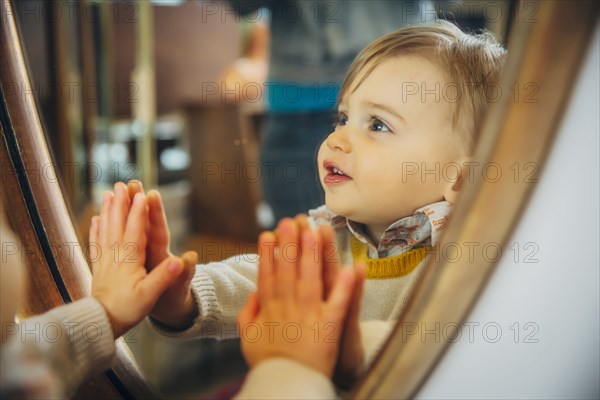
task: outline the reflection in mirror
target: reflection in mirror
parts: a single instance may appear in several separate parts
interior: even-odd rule
[[[450,224],[440,246],[455,250],[431,261],[420,278],[410,302],[400,316],[398,324],[386,346],[352,397],[357,398],[420,398],[487,396],[502,397],[545,396],[541,393],[570,392],[597,393],[596,374],[576,377],[582,380],[574,386],[570,368],[550,369],[548,361],[555,354],[594,354],[595,341],[554,339],[541,333],[542,347],[519,344],[536,343],[539,326],[547,333],[564,324],[564,315],[585,308],[585,304],[567,304],[548,308],[557,296],[550,281],[538,287],[539,271],[548,276],[557,275],[557,288],[565,282],[560,273],[552,274],[551,269],[562,270],[564,263],[558,254],[564,247],[564,240],[539,231],[545,225],[537,223],[551,214],[556,219],[564,205],[579,197],[592,198],[589,185],[576,179],[561,200],[552,199],[558,186],[564,189],[562,174],[577,176],[580,171],[594,170],[574,147],[575,143],[597,142],[598,122],[592,111],[597,109],[598,43],[598,2],[545,2],[533,3],[536,11],[534,20],[518,21],[511,33],[510,55],[498,86],[507,94],[519,83],[535,89],[534,96],[506,96],[489,110],[473,160],[474,165],[490,165],[504,175],[480,175],[464,189],[453,216],[458,223]],[[527,318],[536,332],[525,341],[504,333],[518,327],[520,318]],[[598,292],[597,284],[582,283],[597,275],[597,268],[591,268],[580,283],[571,285],[574,291]],[[545,248],[559,246],[550,257],[536,266],[538,246],[541,242]],[[512,254],[525,236],[536,254]],[[581,314],[581,326],[592,327],[597,321]],[[589,224],[586,219],[572,223],[582,226],[573,230],[585,230]],[[582,258],[585,265],[597,256],[590,253]],[[518,168],[528,169],[528,174],[517,174]],[[589,357],[591,366],[598,358]],[[587,135],[585,140],[578,138],[583,133]]]
[[[338,118],[337,131],[322,145],[316,168],[318,146],[332,130],[332,112],[345,73],[359,50],[381,35],[406,25],[438,18],[450,19],[466,31],[490,30],[499,42],[505,44],[515,15],[531,12],[531,4],[523,2],[518,10],[514,1],[483,1],[465,8],[460,2],[411,1],[295,2],[281,6],[267,1],[264,8],[252,10],[224,3],[163,1],[149,2],[108,1],[52,2],[29,0],[15,4],[35,97],[65,196],[70,204],[82,247],[86,249],[91,216],[98,214],[101,195],[118,181],[142,179],[146,190],[156,188],[161,194],[171,234],[171,251],[197,250],[202,264],[256,251],[257,232],[273,227],[278,219],[317,207],[324,202],[316,172],[322,167],[332,186],[325,190],[328,206],[341,215],[346,205],[336,203],[336,185],[359,171],[334,154],[360,114],[351,107],[359,101],[381,102],[364,88],[390,83],[384,62],[369,75],[350,82],[349,95]],[[233,390],[246,370],[237,340],[214,340],[221,335],[204,331],[195,342],[169,339],[144,322],[124,336],[151,381],[168,397],[197,396],[211,397],[223,390]],[[424,234],[416,225],[384,244],[390,223],[434,202],[426,196],[418,199],[370,226],[349,225],[358,234],[344,247],[353,258],[387,258],[401,255],[393,250],[401,242],[411,244]],[[398,89],[434,87],[447,78],[429,62],[413,58],[395,67],[408,76],[419,76]],[[403,302],[388,311],[379,307],[375,285],[386,284],[385,276],[368,276],[362,314],[379,320],[398,314]],[[440,129],[431,116],[440,104],[425,97],[425,101],[407,102],[396,108],[408,108],[400,118],[409,126],[412,112],[433,131]],[[397,117],[383,109],[370,121],[374,131],[394,131]],[[429,206],[422,214],[424,225],[435,228],[447,218],[447,210]],[[394,196],[383,186],[365,198],[365,204]],[[398,163],[398,169],[425,165],[411,153]],[[218,272],[200,278],[225,285],[229,277],[220,277]],[[442,152],[461,144],[443,142],[442,137],[434,139]],[[377,351],[378,342],[364,340],[369,353]],[[426,252],[410,253],[419,263]],[[420,180],[421,172],[403,170]],[[382,324],[372,326],[380,338]],[[301,31],[306,22],[315,32]],[[242,298],[253,286],[236,293]],[[379,246],[363,245],[359,238]],[[378,210],[394,210],[383,204]],[[330,217],[322,212],[315,219]],[[384,290],[394,292],[393,284]]]

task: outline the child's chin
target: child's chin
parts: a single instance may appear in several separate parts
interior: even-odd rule
[[[351,212],[351,211],[349,207],[332,200],[329,200],[326,198],[325,204],[330,211],[339,216],[350,218]]]

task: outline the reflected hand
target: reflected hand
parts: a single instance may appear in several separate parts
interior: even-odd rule
[[[146,251],[147,263],[151,268],[157,265],[164,259],[173,255],[170,250],[170,235],[162,202],[159,192],[155,190],[150,190],[147,195],[148,213],[148,223],[146,226],[146,232],[148,239],[148,246]],[[127,183],[129,198],[132,199],[138,193],[144,193],[143,185],[140,181],[132,180]]]
[[[185,329],[191,325],[198,313],[191,289],[191,281],[195,273],[198,256],[195,251],[188,251],[181,256],[184,262],[184,271],[164,293],[157,302],[150,315],[158,321],[175,329]],[[162,200],[158,191],[150,190],[147,197],[148,209],[148,219],[147,230],[148,244],[146,252],[146,270],[151,271],[165,259],[174,256],[170,250],[170,234]],[[127,185],[130,199],[138,193],[145,193],[141,181],[130,181]]]
[[[97,254],[91,258],[93,276],[92,281],[92,294],[104,307],[109,317],[115,338],[121,335],[144,318],[154,306],[160,296],[177,278],[182,273],[183,261],[175,257],[167,257],[150,272],[145,270],[146,250],[147,240],[145,230],[147,223],[147,205],[145,196],[141,193],[134,196],[133,201],[129,199],[126,186],[120,182],[114,186],[115,194],[108,192],[104,194],[101,209],[100,216],[93,217],[90,232],[91,255],[94,249]]]
[[[339,355],[336,366],[333,379],[338,386],[345,388],[351,387],[364,366],[364,350],[362,346],[360,326],[360,309],[365,277],[365,264],[357,263],[354,267],[356,279],[348,312],[344,322]],[[340,268],[340,258],[333,228],[329,225],[319,225],[318,230],[321,240],[321,256],[323,263],[324,297],[330,293],[336,281]],[[308,229],[309,224],[306,214],[300,214],[294,218],[302,229]]]
[[[290,358],[331,377],[337,360],[341,334],[341,328],[348,310],[355,278],[353,269],[341,269],[336,275],[328,294],[324,296],[323,263],[318,253],[321,239],[318,233],[308,229],[299,229],[298,224],[290,219],[285,219],[280,222],[275,235],[269,232],[263,233],[259,239],[259,251],[258,292],[252,295],[238,316],[241,338],[242,351],[247,362],[252,367],[270,358],[277,357]],[[252,328],[259,326],[263,333],[257,337],[250,337]],[[278,246],[272,247],[276,240]]]

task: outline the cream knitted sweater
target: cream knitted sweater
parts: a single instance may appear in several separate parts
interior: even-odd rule
[[[238,337],[236,317],[249,295],[256,290],[257,266],[258,256],[254,254],[244,254],[221,261],[197,266],[197,271],[192,280],[192,290],[198,306],[199,315],[192,326],[184,331],[173,331],[161,325],[153,324],[164,335],[184,338],[208,338],[225,339]],[[452,207],[446,202],[440,202],[419,209],[413,216],[405,217],[391,225],[383,236],[388,240],[382,240],[379,247],[374,246],[357,228],[357,224],[344,219],[341,224],[339,218],[323,207],[310,212],[312,224],[334,224],[339,251],[343,265],[351,265],[353,261],[349,242],[352,236],[368,246],[368,258],[396,256],[417,247],[430,247],[435,246]],[[394,321],[398,317],[415,282],[426,263],[424,259],[409,275],[384,279],[367,279],[361,305],[361,321]]]
[[[248,295],[256,290],[258,255],[247,254],[232,257],[223,261],[198,266],[192,281],[192,289],[200,313],[193,325],[185,331],[173,331],[162,325],[153,322],[154,327],[164,335],[182,338],[213,338],[220,339],[237,338],[239,334],[236,324],[237,314],[246,301]],[[417,247],[435,247],[450,212],[450,205],[444,201],[419,209],[414,215],[400,220],[390,226],[379,246],[374,246],[349,220],[342,224],[338,218],[323,207],[310,212],[312,224],[332,224],[336,230],[336,240],[343,265],[352,265],[353,259],[350,243],[352,236],[368,246],[368,258],[396,256]],[[424,259],[410,274],[386,279],[370,279],[366,281],[361,307],[361,337],[365,358],[364,369],[370,364],[393,328],[395,320],[399,315],[414,284],[426,263]],[[293,360],[276,357],[258,365],[249,372],[243,387],[236,397],[240,399],[269,398],[337,398],[335,388],[326,376]]]

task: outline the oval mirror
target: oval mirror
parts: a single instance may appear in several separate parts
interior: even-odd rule
[[[99,197],[116,181],[137,178],[160,190],[166,204],[174,250],[197,249],[203,263],[253,251],[258,231],[273,224],[273,214],[265,203],[256,171],[261,135],[266,120],[263,99],[269,20],[260,11],[244,19],[221,3],[166,1],[145,2],[111,1],[54,2],[36,1],[2,2],[1,49],[2,195],[12,223],[25,243],[31,284],[22,318],[88,295],[91,277],[85,256],[90,217],[98,212]],[[348,395],[357,398],[407,398],[415,395],[451,343],[477,301],[502,253],[506,258],[509,238],[539,177],[598,17],[598,6],[593,2],[580,2],[576,8],[566,2],[502,1],[467,3],[439,1],[406,2],[405,14],[425,18],[430,15],[451,19],[465,29],[490,29],[509,49],[509,58],[498,89],[505,93],[490,109],[476,151],[473,163],[503,172],[492,180],[487,174],[476,174],[465,187],[437,253],[430,260],[386,344],[370,368]],[[118,341],[118,366],[85,383],[75,397],[136,398],[228,397],[247,371],[236,341],[204,339],[185,343],[164,338],[142,323]],[[310,9],[318,20],[345,24],[341,3],[330,1]],[[422,341],[421,327],[438,327]],[[455,252],[476,249],[467,260]]]

